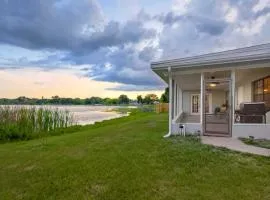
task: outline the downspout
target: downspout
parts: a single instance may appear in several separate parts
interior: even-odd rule
[[[172,102],[172,97],[173,99],[172,95],[173,91],[172,93],[173,86],[172,88],[172,78],[171,67],[168,67],[168,71],[169,83],[169,130],[168,134],[167,134],[164,136],[162,137],[166,138],[171,136],[172,134],[172,111],[173,107]]]

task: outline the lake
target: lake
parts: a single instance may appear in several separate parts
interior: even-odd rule
[[[135,108],[135,106],[101,106],[81,105],[44,105],[46,106],[39,105],[35,105],[36,108],[44,107],[52,109],[52,110],[56,109],[63,110],[63,111],[67,110],[73,115],[75,122],[76,123],[80,125],[93,124],[96,122],[100,122],[104,120],[107,120],[121,117],[126,116],[129,114],[127,113],[120,113],[113,111],[114,109],[123,107],[128,108]],[[22,106],[27,107],[32,107],[34,106],[22,105],[12,105],[18,107]]]

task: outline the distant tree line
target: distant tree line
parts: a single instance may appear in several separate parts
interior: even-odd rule
[[[57,96],[53,96],[50,98],[44,98],[42,97],[41,99],[35,98],[30,98],[23,96],[14,99],[2,98],[0,100],[0,105],[100,105],[111,105],[128,104],[132,103],[143,104],[152,104],[160,102],[167,103],[169,99],[169,91],[167,87],[165,91],[161,96],[159,100],[158,96],[155,94],[148,94],[143,97],[141,95],[137,96],[137,100],[133,100],[129,99],[127,95],[123,94],[121,95],[117,98],[108,98],[92,97],[83,99],[79,98],[65,98]]]
[[[140,104],[151,104],[158,103],[159,101],[159,99],[157,95],[155,94],[148,94],[144,97],[143,97],[140,95],[137,96],[137,103]]]
[[[119,98],[108,98],[92,97],[83,99],[79,98],[65,98],[57,96],[53,96],[50,98],[40,98],[42,99],[34,98],[30,98],[22,96],[14,99],[2,98],[0,100],[0,105],[96,105],[100,104],[105,105],[111,105],[128,104],[132,102],[127,96],[128,95],[120,95]]]
[[[165,92],[161,95],[160,102],[164,103],[168,103],[169,101],[169,89],[168,86],[165,90]]]
[[[142,95],[138,95],[137,98],[137,103],[140,104],[152,104],[161,102],[162,103],[168,103],[169,101],[169,88],[166,88],[164,93],[161,95],[160,100],[156,94],[148,94],[144,96],[146,97],[142,97]]]

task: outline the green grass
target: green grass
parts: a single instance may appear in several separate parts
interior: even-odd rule
[[[174,137],[167,139],[161,138],[167,131],[167,118],[166,114],[142,113],[136,113],[126,117],[107,121],[91,126],[87,126],[75,133],[27,141],[0,144],[0,199],[7,199],[104,199],[113,199],[117,200],[132,199],[137,200],[148,199],[146,200],[195,199],[217,200],[222,199],[238,200],[243,199],[270,199],[270,159],[268,158],[237,153],[200,144],[197,139],[189,138]]]
[[[246,144],[251,145],[252,145],[264,148],[270,149],[270,140],[262,139],[258,139],[242,138],[238,138]]]

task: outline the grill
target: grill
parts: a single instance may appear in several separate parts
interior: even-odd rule
[[[253,103],[254,102],[250,103],[241,103],[240,106],[240,113],[239,111],[240,117],[240,123],[266,123],[266,107],[264,102],[259,102]]]

